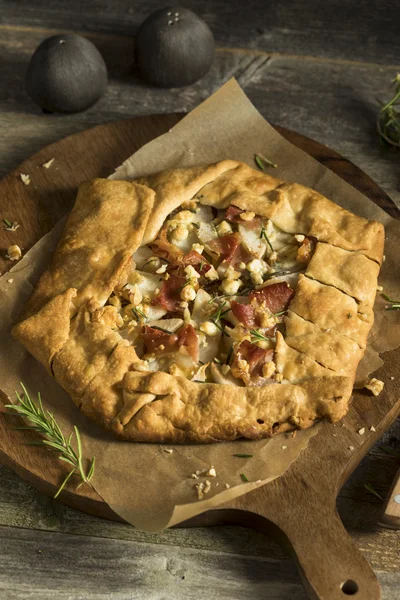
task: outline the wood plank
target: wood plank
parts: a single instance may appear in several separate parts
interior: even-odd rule
[[[350,159],[374,179],[400,206],[400,194],[398,188],[398,154],[382,150],[375,132],[376,96],[388,97],[390,81],[394,74],[393,68],[367,65],[344,65],[331,61],[276,57],[269,60],[243,52],[219,51],[212,71],[201,81],[185,89],[161,90],[145,86],[131,74],[130,40],[99,40],[98,44],[110,67],[110,80],[107,92],[97,105],[85,112],[74,115],[44,115],[26,96],[23,85],[23,75],[30,55],[43,36],[42,32],[3,31],[0,37],[0,51],[3,59],[0,63],[0,80],[11,82],[0,98],[0,110],[3,115],[0,121],[0,176],[14,168],[25,158],[42,147],[60,138],[98,124],[129,116],[191,110],[232,76],[236,76],[260,112],[273,123],[296,130],[328,145]],[[126,57],[118,65],[118,56]]]
[[[206,4],[201,0],[187,0],[184,5],[202,17],[212,29],[218,46],[230,46],[301,55],[319,56],[375,62],[383,64],[399,63],[398,4],[390,0],[365,2],[360,5],[349,0],[330,0],[326,2],[311,2],[307,0],[268,2],[253,0],[243,3],[236,3],[217,0]],[[47,2],[43,0],[11,2],[0,0],[1,24],[6,25],[53,28],[63,31],[72,27],[76,30],[103,34],[133,36],[141,23],[150,13],[162,6],[157,0],[139,0],[133,4],[124,0],[116,0],[111,4],[106,0],[98,0],[94,3],[86,3],[84,12],[79,0]]]
[[[255,600],[267,597],[271,600],[286,600],[289,596],[301,600],[306,598],[293,563],[289,561],[268,560],[264,558],[239,556],[235,553],[221,554],[215,551],[201,552],[197,550],[183,548],[165,549],[153,544],[134,544],[121,540],[104,540],[88,536],[20,530],[9,527],[0,527],[0,559],[2,566],[0,577],[0,591],[6,598],[25,599],[39,597],[43,600],[57,598],[96,598],[135,599],[158,600],[165,598],[196,600],[206,594],[221,600]],[[395,600],[398,596],[400,575],[377,572],[382,588],[382,600]]]
[[[33,529],[41,531],[53,531],[111,539],[119,539],[139,543],[146,543],[184,548],[257,556],[280,560],[287,559],[285,552],[273,539],[257,531],[242,527],[225,526],[210,528],[178,528],[166,530],[159,534],[140,531],[126,524],[109,521],[91,516],[63,505],[44,496],[23,482],[13,473],[4,467],[0,467],[0,525]],[[352,495],[352,491],[346,490],[347,485],[340,495],[337,503],[340,516],[358,546],[375,569],[394,572],[398,572],[398,557],[400,553],[400,540],[397,532],[377,527],[377,521],[381,512],[382,502],[370,495],[361,487],[356,496]],[[375,487],[375,482],[370,480]]]

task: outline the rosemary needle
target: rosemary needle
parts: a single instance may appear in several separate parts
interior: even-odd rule
[[[255,154],[254,156],[254,160],[256,164],[261,170],[265,171],[265,167],[268,166],[273,168],[277,168],[278,165],[274,163],[260,154]]]
[[[387,295],[383,293],[381,294],[385,299],[385,300],[389,302],[392,305],[390,306],[385,307],[385,310],[400,310],[400,300],[394,300],[392,299]]]
[[[45,446],[59,453],[59,459],[69,464],[72,468],[63,481],[60,486],[54,497],[56,499],[71,477],[75,474],[80,476],[81,482],[78,487],[84,483],[89,483],[93,476],[95,468],[95,457],[92,458],[88,472],[86,474],[83,466],[82,445],[78,428],[75,426],[67,440],[65,437],[51,412],[44,409],[41,398],[40,393],[38,393],[38,400],[36,404],[30,397],[28,392],[21,382],[23,393],[21,396],[16,390],[16,396],[19,404],[9,404],[4,406],[14,411],[20,416],[28,420],[33,426],[18,427],[15,429],[26,430],[33,430],[43,435],[46,439],[31,442],[27,445]],[[71,443],[74,433],[77,446],[77,453],[72,447]]]
[[[243,458],[251,458],[255,455],[251,454],[233,454],[234,457]]]
[[[381,500],[383,500],[382,496],[375,490],[371,484],[367,483],[365,485],[364,483],[364,488],[372,494]]]

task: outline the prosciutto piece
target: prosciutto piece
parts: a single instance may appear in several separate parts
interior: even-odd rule
[[[254,229],[261,226],[261,216],[255,215],[253,219],[249,220],[245,220],[240,217],[242,213],[246,212],[238,207],[231,205],[226,211],[225,216],[225,220],[230,222],[242,224],[242,225],[246,224],[249,228]]]
[[[274,349],[263,349],[245,339],[238,348],[233,362],[231,367],[232,373],[235,377],[239,377],[248,385],[256,385],[260,383],[260,379],[265,383],[265,379],[263,376],[263,366],[268,362],[273,361]],[[248,369],[241,368],[240,361],[244,360],[248,365]]]
[[[255,257],[243,246],[241,238],[239,234],[235,232],[210,241],[209,244],[210,249],[220,256],[225,262],[234,266],[240,262],[246,263],[250,261]]]
[[[185,277],[181,277],[174,274],[170,274],[169,278],[163,281],[160,293],[155,296],[152,301],[152,305],[160,305],[169,311],[176,311],[179,307],[181,301],[180,292],[186,281]]]
[[[192,325],[185,325],[175,333],[168,333],[149,326],[144,326],[142,337],[145,347],[147,353],[153,353],[157,355],[163,355],[171,353],[177,353],[181,347],[185,347],[189,355],[196,362],[198,362],[199,356],[198,338]]]
[[[261,289],[250,292],[249,296],[251,303],[254,299],[259,305],[265,306],[273,313],[281,312],[287,309],[295,293],[295,292],[287,282],[283,281],[263,287]]]

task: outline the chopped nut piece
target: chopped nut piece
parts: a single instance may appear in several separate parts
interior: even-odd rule
[[[195,200],[190,200],[183,202],[182,205],[181,205],[183,209],[194,210],[196,210],[197,204]]]
[[[160,266],[156,271],[157,274],[161,274],[165,273],[167,268],[167,264],[166,263],[162,265],[161,264],[161,268]]]
[[[169,454],[172,454],[173,453],[173,449],[168,448],[164,448],[164,451]]]
[[[243,283],[241,279],[224,279],[220,287],[220,289],[223,293],[224,294],[231,295],[235,295],[238,291],[240,287]]]
[[[211,488],[211,484],[209,480],[206,480],[204,486],[203,493],[205,494],[209,492]]]
[[[200,274],[196,271],[192,265],[187,265],[189,266],[185,267],[184,271],[186,275],[186,279],[189,280],[193,279],[195,280],[199,278],[200,276]]]
[[[211,477],[216,477],[216,471],[214,467],[212,465],[209,470],[208,470],[206,474]]]
[[[17,245],[12,245],[8,247],[7,252],[6,258],[12,261],[16,261],[20,259],[22,255],[22,253],[21,248]]]
[[[230,484],[226,483],[225,486],[226,489],[229,489],[230,488]]]
[[[348,448],[350,451],[354,451],[354,447],[353,446],[349,446]]]
[[[187,286],[183,287],[180,293],[180,296],[182,300],[188,302],[194,300],[196,297],[196,292],[192,285],[185,285]]]
[[[221,237],[228,234],[232,232],[232,229],[230,225],[227,221],[223,221],[217,225],[216,228],[218,235]]]
[[[263,377],[268,378],[270,378],[275,371],[275,363],[272,361],[271,361],[264,364],[262,370]]]
[[[283,450],[287,449],[287,447],[288,446],[284,445],[281,447]]]
[[[204,483],[200,482],[202,483],[198,483],[194,486],[197,492],[197,495],[199,500],[203,498]]]
[[[245,221],[250,221],[254,219],[255,215],[255,213],[251,211],[246,211],[239,214],[240,218]]]
[[[365,427],[362,427],[362,428],[358,430],[358,434],[360,435],[364,435],[365,431]]]
[[[50,160],[42,164],[42,168],[43,167],[47,169],[49,169],[53,163],[55,159],[56,158],[51,158]]]
[[[183,224],[181,224],[173,230],[171,235],[174,240],[181,241],[187,239],[189,233],[187,227]]]
[[[371,426],[369,430],[372,432],[376,432],[376,430],[374,426]]]
[[[371,378],[371,379],[367,381],[364,385],[365,388],[371,390],[374,396],[378,396],[382,391],[384,387],[384,382],[375,378]]]
[[[383,291],[383,286],[379,285],[378,285],[376,289],[378,290],[376,291]]]
[[[240,272],[235,270],[232,266],[233,265],[229,265],[224,274],[224,278],[226,279],[230,279],[235,280],[240,278],[241,274]]]
[[[273,263],[277,261],[278,259],[278,253],[275,251],[273,251],[269,258],[270,263]]]
[[[391,381],[395,380],[395,377],[394,376],[390,376],[390,380],[393,380]]]
[[[30,176],[27,174],[20,173],[20,177],[22,181],[25,185],[29,185],[30,183]]]
[[[209,336],[215,336],[220,333],[220,331],[216,325],[212,322],[211,321],[207,321],[201,324],[199,329],[204,333]]]
[[[211,267],[205,274],[205,278],[210,280],[211,281],[218,280],[219,278],[218,274],[216,270],[212,265]]]
[[[13,279],[13,278],[11,278],[6,281],[11,284],[11,282],[12,284],[14,280]]]
[[[204,246],[198,243],[193,243],[192,246],[192,250],[196,251],[197,253],[202,254],[204,250]]]
[[[305,237],[303,234],[298,234],[294,236],[297,242],[302,243],[304,241]]]

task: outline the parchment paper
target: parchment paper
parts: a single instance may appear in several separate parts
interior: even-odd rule
[[[46,406],[54,413],[66,434],[76,423],[82,434],[85,457],[96,456],[96,470],[92,485],[117,514],[137,527],[150,531],[160,531],[243,494],[282,475],[320,428],[316,426],[295,436],[288,434],[257,442],[241,441],[203,446],[168,446],[130,443],[117,441],[81,415],[63,390],[9,333],[31,291],[33,285],[48,263],[63,227],[63,220],[52,231],[39,241],[11,271],[0,278],[0,388],[12,398],[22,380],[33,396],[40,390]],[[400,225],[364,196],[330,171],[283,139],[264,119],[249,101],[235,81],[231,80],[166,134],[144,146],[113,174],[112,178],[129,179],[173,167],[187,167],[228,158],[242,160],[253,166],[253,155],[259,152],[279,165],[270,173],[288,181],[297,181],[315,189],[357,214],[380,220],[386,227],[386,257],[380,281],[389,296],[400,298],[400,280],[397,256],[400,240]],[[396,348],[400,343],[400,321],[398,312],[384,310],[385,301],[378,297],[376,308],[376,319],[366,355],[359,369],[358,378],[361,382],[383,363],[377,353]],[[191,474],[215,466],[217,477],[207,477],[211,484],[211,491],[202,500],[198,500],[194,485],[206,478],[192,479]],[[252,454],[252,459],[235,458],[232,454]],[[240,473],[245,474],[250,483],[241,483]]]

